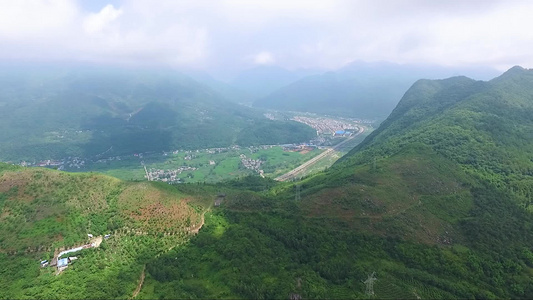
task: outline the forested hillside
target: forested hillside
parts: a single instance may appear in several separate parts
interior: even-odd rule
[[[140,297],[209,297],[287,298],[296,293],[304,298],[368,298],[364,282],[373,271],[378,279],[374,284],[374,298],[532,298],[533,282],[530,275],[533,270],[533,217],[529,209],[532,188],[531,155],[533,119],[533,71],[515,67],[493,81],[481,82],[462,77],[436,81],[419,80],[405,95],[389,118],[360,146],[329,170],[299,182],[275,186],[268,191],[242,199],[229,199],[224,210],[217,212],[207,224],[207,228],[186,247],[177,249],[153,262],[148,270],[147,288]]]
[[[239,142],[242,146],[256,144],[274,144],[306,141],[314,136],[314,130],[297,122],[270,121],[260,113],[228,101],[206,86],[198,83],[186,76],[174,71],[161,71],[99,68],[95,67],[24,67],[4,68],[0,74],[0,127],[5,129],[0,132],[0,160],[26,160],[57,159],[69,156],[87,157],[97,155],[110,149],[107,155],[117,155],[177,149],[193,149],[228,146]]]
[[[64,298],[78,299],[85,298],[131,298],[144,264],[155,256],[187,241],[189,234],[201,226],[205,209],[211,204],[213,191],[198,195],[181,192],[168,186],[146,183],[127,183],[111,177],[87,173],[72,174],[45,169],[14,167],[0,163],[0,256],[3,262],[0,268],[0,299],[43,298],[51,299]],[[98,239],[102,243],[97,247],[82,250],[70,255],[79,258],[58,276],[56,266],[40,267],[39,262],[46,259],[50,264],[60,251],[91,243]],[[88,239],[88,234],[96,238]]]
[[[288,299],[301,298],[456,299],[473,298],[492,299],[533,297],[533,216],[531,211],[533,122],[533,71],[515,67],[494,80],[483,82],[460,77],[434,81],[420,80],[409,89],[388,119],[359,146],[328,170],[296,182],[278,183],[258,177],[247,177],[214,185],[183,184],[179,185],[158,185],[124,182],[92,174],[73,175],[49,170],[25,169],[2,165],[0,192],[2,226],[1,255],[7,263],[2,268],[0,298],[79,298],[122,298],[131,296],[140,273],[145,276],[136,299],[214,298]],[[87,250],[66,270],[55,277],[49,269],[39,269],[38,260],[53,252],[53,247],[83,241],[85,231],[100,234],[113,231],[113,237],[98,248]],[[187,235],[198,221],[203,214],[205,223],[196,236]],[[373,272],[376,279],[371,289],[365,282]]]
[[[499,77],[487,82],[476,81],[463,77],[459,77],[438,81],[421,80],[410,89],[388,119],[372,135],[345,157],[340,166],[349,163],[360,163],[372,159],[386,157],[411,144],[418,142],[428,146],[442,156],[459,164],[464,171],[510,194],[528,209],[532,196],[533,154],[533,85],[533,72],[519,67],[514,67]]]

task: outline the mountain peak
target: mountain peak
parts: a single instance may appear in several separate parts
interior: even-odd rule
[[[522,74],[528,71],[528,69],[526,69],[520,66],[516,65],[517,66],[514,66],[502,74],[501,76],[505,76],[518,74]]]
[[[527,71],[528,70],[518,65],[516,65],[514,66],[504,73],[504,74],[509,73],[515,73]]]
[[[518,66],[514,66],[508,70],[498,77],[497,77],[490,81],[494,83],[503,82],[509,80],[515,80],[523,77],[526,76],[528,77],[533,75],[532,69],[527,69],[517,65]]]

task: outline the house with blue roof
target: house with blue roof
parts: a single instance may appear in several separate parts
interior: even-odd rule
[[[57,268],[59,269],[63,269],[67,267],[69,262],[68,258],[61,258],[63,259],[59,259],[57,263]]]

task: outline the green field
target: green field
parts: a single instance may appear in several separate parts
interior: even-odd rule
[[[257,147],[226,149],[219,152],[212,149],[185,151],[179,151],[175,153],[158,153],[146,154],[141,157],[132,155],[88,164],[85,168],[77,169],[66,169],[70,171],[89,171],[102,173],[126,180],[146,180],[143,162],[147,169],[175,170],[181,167],[189,167],[197,169],[182,171],[178,176],[185,182],[215,182],[259,173],[256,171],[245,168],[241,162],[240,156],[244,154],[247,158],[263,161],[261,167],[266,177],[275,177],[294,168],[322,152],[324,150],[316,149],[307,153],[286,151],[280,146]]]

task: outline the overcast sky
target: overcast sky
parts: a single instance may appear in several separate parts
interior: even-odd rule
[[[402,0],[373,0],[369,1],[347,0],[272,0],[264,1],[242,0],[193,0],[189,1],[161,0],[0,0],[0,60],[92,62],[149,65],[169,65],[181,68],[196,68],[231,72],[259,65],[278,65],[286,68],[335,69],[351,61],[387,61],[401,63],[429,63],[450,66],[489,66],[503,70],[515,65],[533,68],[533,1],[487,0],[480,1]]]

